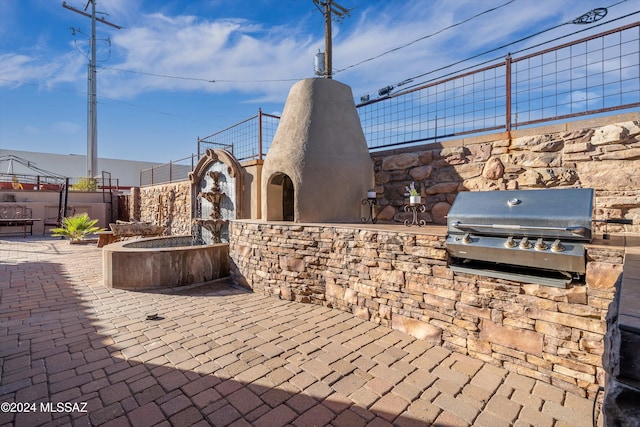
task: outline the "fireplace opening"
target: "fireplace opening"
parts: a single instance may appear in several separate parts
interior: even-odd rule
[[[293,183],[290,177],[283,173],[276,173],[268,180],[267,191],[267,220],[280,221],[294,221],[294,206],[295,208],[294,196],[295,192]]]

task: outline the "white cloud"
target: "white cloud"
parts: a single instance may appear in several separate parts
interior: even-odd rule
[[[50,127],[50,132],[60,134],[74,135],[84,131],[84,129],[76,123],[66,121],[57,122],[53,123]]]
[[[114,49],[123,60],[119,63],[112,61],[102,76],[102,89],[107,97],[130,97],[144,91],[161,90],[201,90],[215,92],[238,90],[246,92],[270,93],[274,86],[282,88],[282,84],[269,83],[264,80],[305,78],[312,75],[313,56],[309,36],[284,35],[281,31],[266,31],[260,26],[244,20],[204,20],[191,16],[170,17],[159,14],[147,15],[140,26],[116,33],[113,38]],[[138,71],[145,74],[122,73],[114,69]],[[172,79],[155,76],[150,74],[181,77],[181,79]],[[217,81],[212,83],[198,79]]]
[[[38,78],[43,74],[49,74],[51,67],[44,64],[38,64],[35,58],[26,55],[9,53],[0,55],[0,63],[2,66],[0,69],[0,86],[14,86],[18,83],[23,82],[27,82]]]
[[[141,93],[159,91],[204,91],[214,93],[237,92],[261,102],[283,101],[294,80],[313,76],[313,58],[318,49],[325,50],[323,37],[309,33],[310,26],[322,21],[314,10],[313,23],[301,19],[290,26],[267,27],[263,24],[243,19],[216,19],[185,15],[172,15],[168,9],[151,14],[141,14],[141,2],[128,0],[111,0],[98,3],[98,9],[109,13],[106,19],[125,26],[120,30],[111,30],[112,56],[109,61],[97,65],[107,67],[99,73],[99,90],[103,97],[130,99]],[[448,30],[373,60],[337,73],[335,78],[352,86],[355,95],[376,92],[379,88],[447,65],[477,53],[571,19],[597,5],[595,0],[560,5],[554,0],[518,0],[513,3]],[[433,33],[488,9],[504,4],[507,0],[485,2],[459,1],[376,3],[376,7],[357,9],[341,24],[334,25],[334,70],[340,70]],[[74,49],[57,56],[42,56],[10,53],[0,56],[0,78],[7,80],[46,82],[50,85],[75,81],[78,92],[86,90],[86,59]],[[576,30],[575,26],[565,26],[548,34],[553,36]],[[517,49],[540,42],[539,38],[513,48]],[[506,54],[506,50],[482,58],[477,61]],[[149,74],[183,77],[177,80]],[[122,72],[113,69],[131,70],[139,73]],[[0,86],[13,84],[0,80]],[[198,79],[217,81],[212,83]]]
[[[27,136],[34,137],[38,137],[42,136],[43,132],[42,131],[39,127],[32,125],[26,125],[23,130],[24,134]]]
[[[85,79],[86,77],[86,62],[76,55],[68,53],[54,58],[49,62],[45,62],[39,57],[20,54],[9,53],[0,55],[0,87],[11,87],[25,83],[32,83],[36,82],[42,86],[54,86],[58,83],[69,82],[76,82],[80,77],[80,68],[84,65]]]

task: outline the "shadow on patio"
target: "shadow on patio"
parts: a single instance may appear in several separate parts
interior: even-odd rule
[[[172,294],[131,292],[108,289],[100,284],[101,252],[91,247],[81,248],[35,240],[32,245],[11,251],[0,245],[0,368],[0,402],[36,403],[36,413],[0,413],[0,425],[32,426],[43,425],[253,425],[257,426],[300,425],[422,425],[440,418],[434,425],[459,425],[460,419],[433,405],[419,395],[431,392],[429,386],[437,381],[457,385],[408,364],[409,360],[422,367],[435,359],[422,356],[433,349],[437,362],[451,355],[447,350],[430,347],[402,334],[354,318],[349,314],[321,307],[281,301],[229,286],[208,286]],[[40,402],[86,403],[86,412],[40,412]],[[157,320],[148,320],[146,315],[158,313]]]

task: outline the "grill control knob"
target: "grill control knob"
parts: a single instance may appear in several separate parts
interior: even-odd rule
[[[538,238],[535,245],[535,249],[540,251],[548,249],[548,247],[543,240],[543,238]]]
[[[527,237],[523,237],[519,245],[520,249],[530,249],[531,247],[532,246]]]
[[[507,240],[504,244],[505,247],[509,248],[513,248],[517,246],[517,243],[514,241],[513,236],[509,236]]]
[[[462,239],[462,243],[465,244],[467,244],[472,243],[472,239],[469,233],[465,233]]]
[[[565,250],[565,248],[562,244],[560,240],[561,239],[556,239],[551,246],[551,250],[554,252],[561,252]]]

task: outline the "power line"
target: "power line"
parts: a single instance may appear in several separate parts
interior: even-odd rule
[[[279,79],[245,80],[226,80],[220,79],[212,80],[200,78],[166,75],[116,68],[114,67],[102,66],[101,69],[137,74],[166,78],[206,82],[213,83],[249,83],[282,82],[299,81],[301,78]],[[516,54],[542,46],[546,44],[584,32],[640,13],[640,11],[636,11],[610,20],[606,22],[601,23],[570,33],[512,52],[512,54]],[[0,81],[21,85],[25,85],[66,92],[86,95],[86,93],[74,90],[61,88],[15,80],[0,78]],[[465,59],[438,69],[404,80],[407,82],[412,79],[419,78],[443,69],[450,68],[460,63],[491,52],[504,47],[517,43],[523,39],[519,40]],[[149,108],[126,103],[117,99],[101,96],[100,98],[133,106],[139,108],[153,110]],[[484,62],[462,69],[457,70],[452,73],[456,73],[488,63],[501,58],[493,58]],[[169,113],[155,111],[162,114],[173,115],[188,120],[189,119]],[[608,7],[612,7],[628,0],[623,0]],[[541,32],[523,38],[525,39],[530,38],[541,33]]]
[[[499,50],[504,48],[521,42],[565,25],[573,23],[583,17],[594,11],[592,10],[573,20],[568,21],[533,34],[524,37],[517,40],[477,54],[471,56],[461,60],[416,76],[406,79],[401,83],[405,84],[414,80],[455,66],[468,61]],[[586,31],[592,30],[594,28],[640,13],[640,11],[636,11],[620,17],[609,20],[609,21],[593,25],[588,28],[580,30],[543,42],[531,47],[512,53],[517,53],[555,41]],[[474,64],[466,68],[460,69],[437,77],[428,81],[451,75],[473,68],[495,61],[495,58],[483,62]],[[395,87],[389,86],[383,89],[390,89],[383,94],[388,95],[390,91]],[[613,7],[628,0],[622,0],[608,7]],[[404,89],[412,88],[424,83],[417,83]],[[605,8],[597,8],[600,9],[607,9]]]
[[[592,29],[600,26],[608,24],[634,15],[640,13],[640,11],[636,11],[620,17],[611,19],[611,20],[604,23],[597,24],[585,29],[579,30],[569,34],[557,37],[544,42],[521,49],[517,51],[512,52],[512,54],[516,54],[539,47],[545,44],[557,41],[572,35],[578,34]],[[622,0],[620,3],[628,0]]]
[[[100,69],[166,78],[211,83],[258,83],[281,82],[290,82],[299,81],[301,78],[273,79],[235,80],[223,79],[211,79],[160,74],[103,66]],[[429,72],[414,77],[403,81],[403,85],[413,80],[454,66],[461,63],[522,41],[572,22],[571,21],[553,27],[490,50]],[[640,12],[638,11],[606,22],[597,24],[581,30],[535,45],[535,47],[573,35],[581,32],[590,30],[598,26],[604,25]],[[517,0],[510,0],[510,1],[494,8],[483,12],[458,23],[438,31],[441,32],[451,27],[467,22],[473,18],[509,4]],[[1,81],[11,82],[19,84],[32,85],[40,87],[49,87],[34,84],[0,78]],[[172,115],[183,119],[190,120],[173,114],[155,111],[160,114]],[[628,0],[622,0],[609,6],[609,8],[618,5]],[[408,45],[432,35],[429,35],[405,44]],[[105,97],[100,98],[107,99],[117,102],[123,102],[117,100]],[[54,88],[56,90],[74,92],[76,91]],[[451,74],[466,70],[466,68],[451,73]],[[471,66],[475,67],[486,63],[487,62]],[[521,52],[527,49],[524,49],[513,53]],[[418,86],[417,84],[408,87],[406,88]],[[145,107],[139,107],[137,108],[149,109]],[[492,59],[486,62],[495,61]],[[134,106],[134,104],[127,104]]]
[[[275,79],[259,79],[243,80],[221,79],[212,79],[180,76],[168,75],[103,66],[102,69],[164,78],[211,83],[260,83],[295,82],[300,80],[300,78]],[[417,42],[441,33],[447,30],[463,24],[483,15],[504,7],[518,0],[509,0],[508,2],[490,9],[486,10],[464,20],[451,25],[431,34],[424,36],[385,52],[334,72],[334,74],[349,69],[378,58],[392,52],[400,50]],[[552,30],[564,25],[570,24],[579,19],[578,18],[555,26],[512,42],[443,67],[405,80],[405,82],[417,78],[448,68],[452,67],[461,63],[523,41]],[[607,7],[610,8],[628,0],[622,0]],[[568,34],[570,35],[578,33],[587,29]],[[593,11],[590,11],[581,16],[584,16]],[[595,26],[590,26],[589,29],[593,28]],[[602,23],[597,25],[603,25]]]
[[[385,55],[402,49],[423,40],[439,34],[447,30],[463,24],[483,15],[504,7],[516,1],[517,0],[510,0],[503,4],[479,13],[468,18],[446,27],[428,35],[424,36],[380,54],[334,72],[334,74],[357,66],[362,64],[379,58]],[[255,80],[228,80],[184,77],[158,74],[117,68],[105,66],[101,68],[111,70],[165,78],[198,81],[210,83],[255,83],[278,82],[284,82],[297,81],[301,79],[277,79]],[[314,2],[321,12],[326,13],[330,20],[330,14],[341,12],[331,9],[331,2],[327,2],[326,5],[329,9],[329,13],[320,9],[318,5],[325,5],[319,0],[314,0]],[[328,66],[325,65],[325,73],[330,73]],[[349,10],[342,8],[345,12],[341,15],[348,14]]]
[[[424,36],[392,49],[344,68],[334,71],[333,74],[344,71],[374,60],[393,52],[400,50],[418,42],[439,34],[445,31],[468,22],[485,14],[492,12],[515,2],[517,0],[510,0],[503,4],[476,14],[466,19],[441,29],[433,33]],[[115,68],[113,67],[102,67],[105,69],[151,76],[185,80],[200,81],[210,83],[253,83],[276,82],[284,82],[297,81],[301,79],[282,79],[260,80],[227,80],[183,77],[166,75]],[[314,4],[322,3],[318,0],[314,0]],[[325,73],[329,73],[326,65],[325,67]],[[326,4],[330,7],[331,1]],[[627,0],[622,0],[622,2]]]
[[[281,79],[269,79],[245,80],[212,79],[167,75],[124,69],[106,66],[102,66],[101,69],[137,74],[164,78],[203,82],[210,83],[258,83],[281,82],[299,81],[301,78]]]
[[[220,82],[222,80],[216,80],[201,78],[193,78],[189,77],[177,76],[164,75],[138,71],[122,69],[113,67],[103,66],[102,69],[112,70],[117,71],[130,73],[150,76],[166,78],[175,79],[194,81],[199,81],[203,82],[212,83]]]
[[[121,104],[138,109],[152,112],[158,114],[174,117],[179,119],[205,125],[209,125],[209,123],[196,120],[173,113],[157,110],[152,108],[130,103],[104,96],[99,96],[98,103],[105,105],[108,105],[102,101],[107,100],[112,102]],[[0,81],[2,81],[19,85],[31,86],[39,88],[71,93],[75,94],[86,95],[86,92],[83,92],[75,90],[48,86],[39,84],[1,78]]]
[[[468,22],[485,14],[489,13],[506,6],[516,1],[517,0],[511,0],[501,5],[487,10],[486,10],[470,17],[464,20],[448,26],[437,31],[419,38],[397,47],[389,50],[377,55],[364,60],[357,63],[335,71],[334,74],[340,72],[353,68],[364,63],[372,61],[388,54],[402,49],[421,41],[439,34],[445,31]]]

